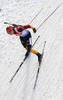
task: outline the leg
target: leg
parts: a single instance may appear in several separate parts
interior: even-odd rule
[[[32,45],[32,40],[30,32],[29,33],[26,37],[26,48],[25,48],[27,51],[25,55],[27,57],[30,53]]]
[[[40,53],[37,51],[33,49],[32,48],[32,40],[30,32],[29,33],[27,37],[26,36],[27,44],[27,45],[25,49],[29,52],[31,52],[37,55],[37,57]]]
[[[26,56],[28,56],[30,52],[31,52],[37,55],[38,56],[38,60],[39,62],[41,58],[41,54],[37,51],[33,49],[32,48],[32,43],[31,34],[30,33],[25,37],[20,37],[20,40],[22,44],[27,51],[25,55]]]
[[[42,55],[37,51],[31,48],[30,51],[31,52],[37,55],[39,63],[41,62]],[[27,51],[27,46],[26,49]]]
[[[36,54],[36,56],[39,52],[31,48],[30,51],[32,53]],[[28,49],[26,46],[26,51]]]
[[[25,37],[20,37],[21,44],[22,44],[25,49],[26,47],[26,41]]]

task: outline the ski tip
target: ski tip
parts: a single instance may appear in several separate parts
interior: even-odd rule
[[[10,84],[12,82],[13,78],[10,80]]]
[[[1,8],[0,11],[1,13]]]
[[[11,79],[10,82],[11,84]]]
[[[45,42],[46,44],[46,41]]]
[[[35,90],[35,86],[37,85],[34,85],[33,90]]]

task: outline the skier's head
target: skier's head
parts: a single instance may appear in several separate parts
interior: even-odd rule
[[[13,29],[13,27],[12,26],[8,26],[7,28],[6,26],[6,30],[8,34],[13,35],[14,34]]]

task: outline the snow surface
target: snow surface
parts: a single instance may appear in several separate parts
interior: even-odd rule
[[[55,10],[63,1],[63,0],[0,0],[0,10],[1,8],[0,15],[0,100],[63,100],[63,4],[56,10],[54,14],[53,13],[46,22],[37,30],[36,34],[35,35],[31,29],[30,30],[31,34],[32,32],[32,44],[39,35],[41,36],[33,48],[40,52],[41,54],[43,47],[44,41],[48,42],[46,44],[43,62],[41,68],[38,79],[36,88],[33,92],[33,88],[37,71],[38,65],[38,61],[37,57],[33,54],[31,53],[30,55],[21,68],[10,85],[10,82],[9,82],[11,78],[12,77],[22,61],[26,52],[26,51],[23,47],[20,42],[19,37],[15,36],[8,35],[5,30],[7,25],[4,24],[5,21],[12,23],[24,25],[29,24],[36,14],[43,8],[43,9],[36,19],[30,24],[36,28]]]

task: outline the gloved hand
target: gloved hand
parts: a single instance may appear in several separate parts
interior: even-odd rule
[[[36,27],[35,29],[34,27],[33,32],[36,33],[37,29],[36,31]]]
[[[26,59],[27,58],[30,52],[27,51],[25,55]]]

